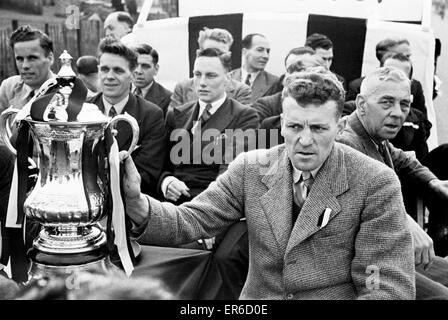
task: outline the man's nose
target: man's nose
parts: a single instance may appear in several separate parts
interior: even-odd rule
[[[308,128],[304,128],[298,135],[298,139],[299,143],[303,146],[307,146],[311,145],[313,140],[311,130]]]
[[[401,117],[405,115],[405,113],[402,109],[400,104],[398,101],[394,103],[393,107],[392,107],[390,112],[390,116],[395,117]]]
[[[138,74],[138,75],[142,74],[142,70],[141,66],[137,66],[135,70],[134,69],[134,73]]]
[[[201,87],[205,87],[206,85],[206,80],[205,76],[201,76],[199,79],[199,84]]]
[[[24,59],[22,63],[22,69],[29,69],[30,67],[30,63],[28,59]]]

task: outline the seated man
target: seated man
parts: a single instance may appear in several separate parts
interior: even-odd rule
[[[344,99],[344,90],[333,74],[304,73],[302,77],[291,83],[283,92],[282,132],[286,143],[268,150],[262,149],[240,154],[223,174],[204,191],[191,201],[178,206],[166,202],[162,203],[141,193],[138,173],[129,157],[125,161],[124,191],[128,215],[136,225],[132,232],[139,242],[160,245],[174,245],[217,234],[242,218],[246,218],[249,238],[249,270],[240,299],[415,299],[414,260],[411,235],[406,225],[406,215],[400,192],[399,180],[390,168],[342,144],[335,143],[335,138],[345,128],[340,118]]]
[[[157,74],[159,69],[158,60],[159,62],[159,53],[153,48],[146,44],[141,44],[135,48],[135,50],[138,56],[137,66],[134,71],[133,87],[132,92],[155,104],[161,108],[165,118],[172,93],[157,82],[154,78]]]
[[[428,146],[426,141],[429,136],[432,125],[428,120],[426,116],[423,115],[422,111],[412,107],[411,103],[411,109],[401,129],[398,133],[396,137],[390,140],[393,145],[405,151],[414,151],[418,160],[422,160],[428,153]],[[397,68],[403,71],[408,78],[412,80],[412,63],[408,57],[401,53],[387,52],[382,59],[382,66],[388,66]]]
[[[126,112],[137,120],[140,130],[137,147],[132,154],[142,179],[142,190],[155,196],[156,192],[155,187],[161,173],[166,154],[166,137],[163,114],[162,110],[154,104],[130,93],[130,89],[132,81],[132,73],[137,64],[137,54],[121,43],[111,38],[105,38],[99,45],[99,67],[100,87],[102,92],[87,101],[97,105],[106,115],[113,116]],[[117,124],[118,135],[116,137],[120,150],[127,150],[131,143],[132,133],[130,126],[122,121]]]
[[[294,72],[302,71],[312,67],[316,67],[320,66],[326,68],[325,63],[321,58],[312,52],[312,49],[305,47],[298,47],[300,48],[295,48],[289,51],[285,58],[285,65],[286,73],[281,78],[283,82],[286,76]],[[283,83],[278,87],[279,91],[269,95],[257,99],[253,105],[253,108],[257,110],[259,119],[260,123],[266,118],[279,115],[281,112],[281,94],[283,87]]]
[[[201,32],[200,30],[198,40],[199,50],[203,50],[211,48],[217,49],[224,53],[230,53],[230,49],[233,43],[233,37],[227,30],[218,28],[211,29],[205,28]],[[189,102],[196,101],[198,98],[194,85],[194,78],[191,78],[176,84],[171,100],[170,106],[174,107],[183,105]],[[234,99],[244,105],[249,105],[251,102],[251,98],[252,90],[249,86],[237,80],[229,78],[230,80],[226,82],[226,93],[228,97]]]
[[[258,120],[256,111],[227,96],[226,91],[226,85],[229,80],[227,76],[231,62],[229,54],[222,54],[219,50],[210,48],[198,52],[194,67],[194,84],[199,100],[169,110],[166,119],[166,126],[167,132],[170,137],[170,159],[165,164],[164,171],[161,175],[158,189],[163,193],[163,198],[179,204],[192,199],[208,187],[208,185],[227,169],[228,163],[240,152],[248,149],[248,145],[244,141],[244,137],[238,137],[238,130],[244,135],[244,131],[258,128]],[[240,242],[231,243],[230,248],[226,245],[227,241],[224,233],[218,237],[217,242],[223,239],[217,248],[213,258],[218,262],[224,284],[222,291],[227,291],[219,298],[233,299],[238,297],[246,276],[247,268],[239,271],[239,262],[234,262],[232,250],[239,251]],[[235,239],[228,240],[242,239],[241,244],[245,249],[240,249],[246,256],[242,258],[247,260],[247,241],[243,241],[247,232],[242,222],[232,227],[229,231]],[[236,235],[231,230],[235,228],[239,231]],[[221,256],[220,250],[226,251],[225,255]],[[181,141],[175,141],[180,137]]]
[[[321,57],[325,61],[328,70],[331,70],[332,63],[334,58],[333,49],[333,43],[330,38],[325,35],[317,33],[313,33],[312,35],[308,36],[305,42],[305,46],[310,47],[315,50],[317,55]],[[347,84],[345,78],[338,74],[333,72],[342,84],[345,90],[347,90]]]
[[[231,71],[230,75],[232,79],[243,82],[252,88],[252,93],[250,102],[253,103],[259,98],[267,95],[272,85],[278,81],[278,77],[266,71],[265,68],[269,60],[270,54],[270,45],[266,37],[260,34],[247,34],[242,41],[242,46],[243,62],[242,67]]]
[[[8,78],[3,81],[0,87],[0,113],[11,106],[20,109],[34,96],[45,81],[56,76],[50,71],[54,61],[53,42],[46,34],[27,25],[18,27],[11,35],[10,40],[10,44],[14,53],[15,61],[19,74]]]
[[[403,72],[395,68],[383,67],[374,71],[365,78],[361,86],[361,91],[356,100],[357,110],[348,116],[347,127],[337,140],[360,151],[395,170],[402,183],[411,185],[422,194],[434,194],[440,197],[448,198],[448,181],[442,181],[437,178],[415,158],[394,147],[389,143],[388,139],[394,138],[401,127],[409,111],[411,102],[410,81]],[[426,299],[438,296],[448,298],[448,288],[438,284],[448,285],[448,261],[434,255],[433,243],[431,239],[408,214],[406,223],[409,227],[413,236],[415,251],[417,299]]]

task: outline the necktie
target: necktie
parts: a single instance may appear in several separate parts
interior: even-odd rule
[[[199,124],[200,122],[201,126],[203,125],[210,119],[211,115],[210,111],[212,107],[212,105],[211,104],[207,104],[201,115],[197,124],[193,131],[194,134],[198,134],[199,128]]]
[[[117,114],[117,112],[115,108],[113,107],[115,106],[111,106],[111,108],[110,108],[108,116],[112,118],[116,116]]]
[[[27,99],[27,101],[29,101],[33,98],[35,94],[34,90],[33,90],[28,94]]]
[[[142,90],[139,88],[135,88],[134,93],[134,95],[139,96],[141,97],[142,95]]]
[[[251,74],[247,74],[246,81],[245,79],[245,84],[247,84],[250,88],[251,84],[251,80],[250,82],[251,78]]]
[[[393,165],[390,158],[388,154],[385,146],[384,143],[380,143],[378,146],[378,150],[383,160],[386,165],[393,169]]]
[[[314,179],[312,177],[310,173],[311,172],[303,172],[301,177],[298,182],[294,184],[295,190],[295,201],[297,205],[301,208],[302,208],[307,196],[308,196],[310,190]]]
[[[208,121],[211,116],[210,109],[211,111],[212,106],[211,104],[207,104],[203,112],[202,113],[200,118],[201,124],[205,124]]]

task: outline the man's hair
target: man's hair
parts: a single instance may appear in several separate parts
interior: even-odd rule
[[[305,65],[302,60],[297,61],[288,66],[286,70],[288,74],[290,74],[294,72],[301,72],[306,71],[307,68],[314,67],[323,67],[326,71],[326,66],[325,62],[321,57],[317,55],[313,55],[310,60],[311,65],[309,66]]]
[[[265,38],[267,38],[263,35],[258,33],[251,33],[253,34],[249,34],[244,37],[241,42],[242,48],[249,49],[252,47],[252,43],[253,39],[255,36],[259,36]]]
[[[128,61],[130,69],[133,70],[137,67],[137,53],[119,41],[111,37],[107,37],[102,39],[99,45],[99,56],[105,53],[114,54],[122,57]]]
[[[286,65],[286,62],[289,56],[292,55],[303,55],[307,54],[311,55],[315,55],[316,53],[314,49],[310,47],[305,46],[303,47],[297,47],[290,50],[285,57],[284,62]]]
[[[287,97],[293,98],[301,107],[310,104],[321,105],[333,100],[336,104],[336,115],[338,119],[342,115],[343,107],[345,100],[345,92],[342,85],[333,73],[321,68],[318,70],[311,70],[292,74],[286,77],[285,84],[282,94],[282,101]]]
[[[78,58],[76,62],[76,68],[78,73],[84,75],[88,75],[94,73],[98,73],[98,63],[99,65],[98,59],[94,56],[89,55],[85,55]]]
[[[308,36],[306,40],[305,45],[314,49],[321,48],[327,50],[331,48],[333,48],[333,42],[325,35],[317,33],[311,34],[313,35]]]
[[[221,62],[225,70],[228,72],[231,70],[232,66],[232,62],[230,53],[224,53],[221,51],[215,48],[208,48],[206,49],[197,51],[197,58],[202,57],[218,57]]]
[[[33,40],[38,39],[41,47],[45,52],[46,56],[53,52],[53,43],[51,39],[45,33],[38,29],[33,28],[28,25],[22,25],[17,28],[10,36],[10,46],[14,51],[14,45],[18,42],[32,41]]]
[[[201,50],[203,49],[203,45],[204,41],[208,39],[212,40],[226,44],[230,47],[232,46],[234,40],[233,37],[230,32],[225,29],[217,28],[209,29],[211,28],[204,27],[203,30],[199,31],[198,43]]]
[[[401,53],[391,52],[386,52],[382,58],[380,66],[383,67],[386,60],[391,59],[397,60],[403,62],[407,62],[411,64],[412,66],[412,63],[409,57]]]
[[[151,55],[154,64],[157,64],[159,60],[159,56],[157,51],[152,47],[149,45],[145,44],[141,44],[136,47],[135,46],[135,51],[139,54],[146,54]]]
[[[404,74],[404,72],[396,68],[390,67],[381,67],[376,69],[365,77],[361,83],[360,92],[361,95],[368,96],[374,92],[375,92],[380,83],[387,81],[400,82],[406,82],[410,89],[411,82],[409,78]]]
[[[126,23],[127,25],[128,23],[129,28],[132,29],[134,25],[134,20],[131,15],[127,12],[123,11],[117,11],[110,14],[112,15],[116,15],[117,19],[117,21]]]
[[[396,46],[400,45],[404,43],[408,45],[410,45],[409,41],[407,39],[403,38],[388,38],[381,40],[376,46],[375,51],[376,49],[376,56],[377,60],[381,62],[384,55],[386,53],[392,48]]]

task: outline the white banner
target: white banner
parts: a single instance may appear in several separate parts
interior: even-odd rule
[[[186,16],[209,15],[232,13],[256,13],[260,12],[283,13],[309,13],[360,18],[374,19],[396,21],[414,21],[419,22],[428,18],[427,11],[431,9],[430,0],[279,0],[275,1],[271,0],[179,0],[179,16]]]

